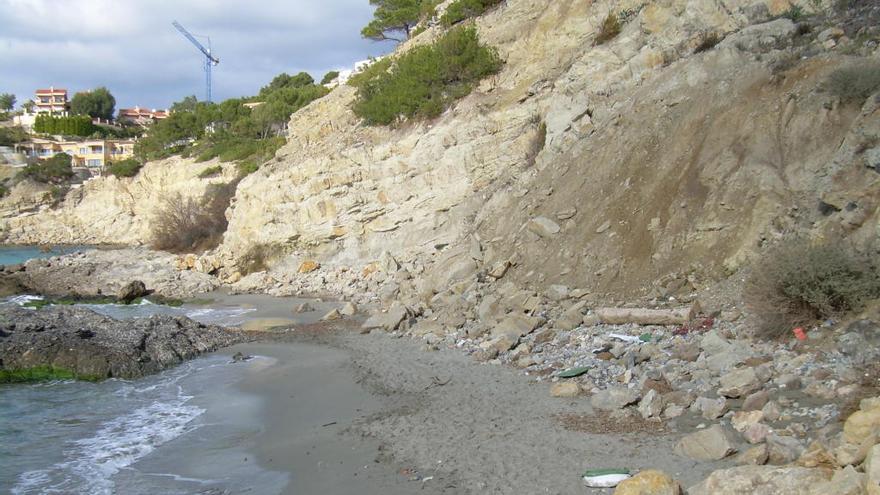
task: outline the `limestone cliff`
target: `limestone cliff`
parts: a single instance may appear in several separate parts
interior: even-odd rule
[[[146,164],[134,178],[119,178],[113,176],[95,177],[69,192],[60,203],[54,204],[48,187],[41,187],[31,182],[19,183],[11,192],[10,196],[0,201],[0,233],[7,242],[45,244],[114,244],[137,245],[150,242],[151,223],[156,221],[155,213],[167,195],[178,193],[188,197],[202,197],[208,184],[232,180],[234,173],[234,166],[226,165],[224,174],[205,179],[197,177],[205,168],[217,165],[216,161],[197,163],[192,159],[172,158]]]
[[[505,69],[436,120],[395,129],[361,127],[349,108],[356,91],[344,86],[291,118],[289,141],[274,161],[241,183],[220,255],[228,267],[253,243],[283,245],[330,264],[360,267],[387,251],[399,259],[439,260],[431,291],[443,290],[451,272],[511,263],[510,279],[538,289],[552,282],[616,292],[637,292],[667,278],[711,279],[735,269],[767,240],[795,230],[834,233],[864,228],[866,235],[876,235],[876,173],[864,163],[864,150],[880,132],[879,112],[873,98],[862,108],[842,105],[820,90],[831,70],[861,59],[832,50],[787,18],[773,18],[789,7],[789,2],[760,0],[714,1],[602,2],[509,0],[476,22],[482,39],[500,49]],[[609,11],[632,13],[619,36],[605,45],[592,46],[599,25]],[[850,204],[850,211],[822,217],[817,208],[820,199],[842,192],[833,202],[838,209]],[[695,54],[708,32],[724,38],[715,48]],[[419,43],[436,34],[430,30],[410,43]]]
[[[864,23],[877,23],[877,12],[865,1],[865,19],[829,32],[825,16],[800,24],[779,16],[793,4],[786,0],[679,0],[594,2],[579,0],[508,0],[475,21],[482,40],[498,48],[505,67],[437,119],[393,128],[363,126],[350,109],[357,91],[344,85],[291,116],[288,143],[264,167],[241,182],[227,215],[230,223],[222,245],[201,263],[228,280],[238,280],[242,257],[255,246],[271,246],[288,255],[278,265],[295,269],[305,257],[318,260],[329,278],[342,271],[369,273],[385,251],[421,276],[412,288],[426,297],[479,270],[502,274],[517,285],[541,290],[554,283],[614,294],[644,293],[714,280],[737,269],[767,242],[794,231],[816,236],[877,236],[879,109],[874,96],[861,107],[843,104],[821,89],[829,74],[841,66],[880,59]],[[159,197],[171,189],[199,193],[207,182],[194,177],[206,165],[173,159],[148,165],[137,179],[97,179],[69,196],[59,208],[4,219],[7,239],[23,242],[144,242],[148,237],[150,212]],[[602,45],[593,44],[600,25],[610,11],[623,14],[621,35]],[[249,280],[250,288],[268,287],[299,276]],[[400,48],[431,41],[441,29],[434,26]],[[815,7],[805,1],[797,3],[807,12]],[[319,275],[318,287],[331,280]],[[719,44],[704,43],[715,34]]]

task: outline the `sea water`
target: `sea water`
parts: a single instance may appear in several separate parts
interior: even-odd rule
[[[43,248],[36,246],[14,246],[6,245],[0,247],[0,265],[10,265],[23,263],[29,259],[38,258],[44,258],[93,249],[89,246],[57,246],[49,248]]]
[[[270,358],[259,357],[234,364],[228,356],[216,354],[195,359],[167,371],[137,380],[112,379],[97,383],[64,381],[29,384],[0,385],[0,493],[23,494],[171,494],[280,493],[288,481],[289,474],[262,469],[249,454],[250,442],[259,432],[259,398],[243,395],[235,385],[250,370],[267,365]],[[253,308],[237,307],[170,307],[145,302],[139,305],[87,305],[93,310],[118,319],[164,314],[189,316],[199,321],[224,325],[238,325]],[[35,296],[20,296],[6,300],[3,304],[21,304]]]
[[[258,398],[245,396],[233,386],[249,369],[268,359],[258,357],[244,363],[233,363],[228,356],[213,355],[193,360],[159,374],[137,380],[108,380],[98,383],[62,381],[22,385],[0,385],[0,493],[22,494],[168,494],[279,493],[288,482],[288,474],[262,469],[252,458],[248,462],[249,442],[260,432]]]

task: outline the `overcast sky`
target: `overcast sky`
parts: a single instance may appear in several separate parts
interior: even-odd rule
[[[175,19],[193,34],[210,36],[214,54],[220,58],[220,65],[213,68],[213,101],[219,101],[231,97],[252,95],[279,73],[307,71],[318,81],[328,70],[348,67],[372,55],[381,55],[393,47],[391,42],[379,43],[361,39],[359,31],[371,18],[372,8],[366,0],[0,0],[0,92],[15,93],[19,104],[32,97],[35,89],[53,85],[73,92],[105,85],[117,99],[117,108],[134,106],[164,108],[188,95],[194,94],[201,100],[205,98],[203,55],[170,24]]]

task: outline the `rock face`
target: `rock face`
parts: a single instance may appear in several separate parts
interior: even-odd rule
[[[183,317],[155,316],[149,318],[121,321],[100,315],[83,308],[56,306],[36,310],[8,307],[0,309],[0,362],[3,370],[11,371],[46,366],[60,368],[91,379],[116,378],[134,378],[159,371],[205,352],[209,352],[244,340],[244,334],[214,326],[206,326]]]
[[[291,116],[288,142],[274,158],[241,182],[229,211],[229,227],[219,251],[207,254],[199,269],[236,280],[243,256],[256,245],[278,245],[297,255],[292,274],[305,259],[321,265],[316,274],[336,265],[360,272],[387,251],[402,261],[417,260],[424,267],[420,295],[446,291],[451,283],[491,267],[491,276],[542,291],[550,285],[580,286],[605,293],[630,293],[672,273],[699,266],[703,276],[714,277],[742,266],[766,237],[814,224],[816,233],[870,234],[877,223],[877,202],[859,200],[870,196],[874,171],[862,163],[877,151],[866,139],[878,132],[876,102],[845,106],[818,91],[830,72],[848,61],[823,49],[801,54],[797,25],[779,15],[793,4],[779,0],[686,1],[640,4],[619,0],[602,9],[578,0],[510,0],[475,21],[482,40],[498,49],[505,67],[436,119],[396,128],[363,126],[350,109],[357,90],[345,84]],[[169,193],[200,194],[211,181],[231,180],[231,169],[216,179],[198,179],[197,174],[208,165],[174,158],[148,165],[135,179],[97,179],[72,192],[57,208],[22,212],[24,191],[3,204],[9,208],[0,228],[9,242],[145,242],[157,200]],[[607,11],[630,11],[619,36],[597,47],[593,41]],[[401,45],[401,51],[433,40],[440,28],[432,28]],[[694,50],[706,33],[716,33],[724,40],[709,51]],[[840,210],[824,216],[814,208],[820,196]],[[345,287],[346,297],[359,292],[359,287]],[[809,1],[799,0],[795,4],[810,10]],[[472,253],[472,240],[483,244]]]

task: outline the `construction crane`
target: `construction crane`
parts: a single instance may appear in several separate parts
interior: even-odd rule
[[[205,55],[205,63],[204,67],[206,78],[206,101],[211,103],[211,67],[219,64],[220,60],[211,54],[211,45],[210,38],[206,37],[208,45],[207,49],[190,33],[180,24],[176,21],[171,22],[175,28]]]

